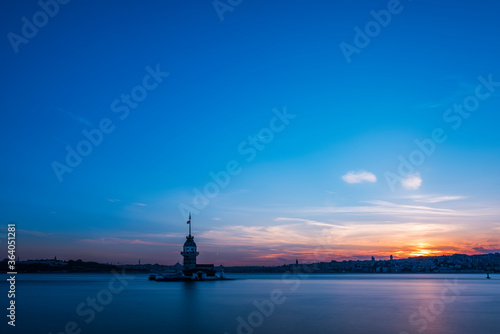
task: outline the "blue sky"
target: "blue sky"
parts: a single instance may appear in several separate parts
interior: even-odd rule
[[[141,262],[176,263],[187,228],[182,208],[193,207],[193,230],[201,253],[199,261],[232,264],[282,264],[298,258],[305,261],[428,254],[473,253],[500,249],[499,190],[500,138],[498,134],[500,83],[498,1],[401,1],[388,24],[368,33],[369,42],[348,57],[341,51],[342,42],[356,47],[356,26],[365,34],[376,13],[389,10],[395,1],[244,1],[221,14],[222,21],[211,1],[79,2],[59,3],[57,12],[39,25],[37,33],[22,43],[12,42],[13,34],[23,37],[23,18],[43,20],[42,7],[35,1],[1,3],[3,97],[0,128],[3,138],[0,147],[4,163],[0,167],[1,200],[0,213],[2,224],[18,222],[19,255],[23,258],[45,257],[72,258],[110,262]],[[108,131],[72,171],[56,175],[53,162],[66,165],[67,146],[75,150],[86,138],[81,132],[99,129],[104,121]],[[441,138],[446,137],[411,173],[399,175],[400,157],[407,160],[419,148],[414,141],[430,140],[435,129],[441,129]],[[224,171],[232,161],[241,169],[214,198],[192,198],[213,180],[208,173]],[[477,101],[467,118],[447,109]],[[386,178],[388,172],[400,178],[391,187]],[[124,99],[129,95],[141,97],[128,103]],[[255,156],[248,151],[256,140]],[[276,115],[294,115],[284,120]]]

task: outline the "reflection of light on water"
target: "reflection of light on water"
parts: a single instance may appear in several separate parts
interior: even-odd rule
[[[456,276],[453,280],[447,279],[443,281],[433,280],[420,281],[416,284],[412,284],[412,292],[420,301],[417,308],[415,304],[410,308],[412,311],[408,318],[408,330],[401,331],[400,334],[422,333],[426,332],[433,333],[449,332],[452,333],[457,331],[452,329],[457,325],[456,309],[468,304],[461,303],[463,305],[451,305],[461,297],[463,292],[468,286],[462,282],[459,282]]]

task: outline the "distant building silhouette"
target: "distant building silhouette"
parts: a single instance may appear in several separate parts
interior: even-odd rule
[[[178,261],[174,266],[173,266],[175,270],[179,272],[182,271],[183,267]]]

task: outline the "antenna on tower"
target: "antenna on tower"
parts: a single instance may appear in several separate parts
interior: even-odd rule
[[[188,219],[187,223],[189,226],[189,237],[191,237],[191,213],[189,213],[189,221]]]

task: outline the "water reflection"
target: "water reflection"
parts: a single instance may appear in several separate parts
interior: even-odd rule
[[[205,282],[180,282],[181,287],[180,288],[179,309],[181,313],[181,320],[184,324],[182,327],[183,333],[200,333],[203,332],[198,330],[199,318],[202,313],[200,308],[202,307],[199,290],[200,284]]]

